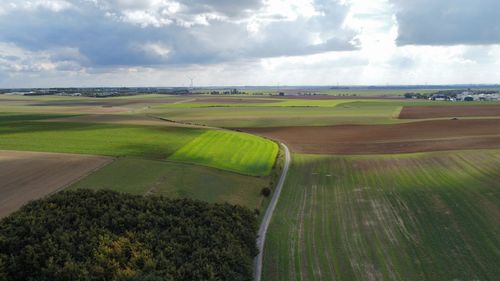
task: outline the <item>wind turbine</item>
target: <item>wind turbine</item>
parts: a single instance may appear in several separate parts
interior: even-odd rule
[[[188,77],[188,78],[190,81],[190,88],[192,91],[193,87],[194,82],[193,84],[194,78],[195,77]]]

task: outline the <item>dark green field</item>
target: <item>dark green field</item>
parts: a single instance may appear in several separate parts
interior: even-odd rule
[[[270,227],[264,254],[264,280],[496,280],[500,273],[500,193],[498,182],[500,175],[500,151],[478,151],[447,152],[389,156],[362,156],[350,157],[294,155],[292,167]]]
[[[160,161],[130,158],[121,158],[72,185],[70,189],[85,188],[97,190],[106,189],[140,195],[162,195],[172,198],[191,198],[216,203],[226,202],[247,207],[251,209],[262,209],[265,199],[260,194],[261,189],[269,186],[269,179],[265,177],[252,177],[212,168],[195,165],[178,163],[169,161]]]

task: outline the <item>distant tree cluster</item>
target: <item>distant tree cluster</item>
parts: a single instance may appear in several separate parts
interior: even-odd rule
[[[233,95],[246,94],[243,92],[239,91],[239,90],[234,88],[234,89],[220,91],[216,90],[212,91],[209,92],[210,95]]]
[[[105,191],[76,190],[60,192],[46,199],[35,201],[25,206],[19,211],[0,221],[0,280],[51,280],[150,280],[252,280],[252,261],[258,250],[255,245],[257,219],[254,213],[242,207],[225,204],[212,204],[186,199],[174,200],[162,197],[144,197]]]
[[[410,98],[417,99],[428,99],[429,97],[429,95],[428,94],[414,93],[405,93],[404,96],[405,98],[410,99]]]

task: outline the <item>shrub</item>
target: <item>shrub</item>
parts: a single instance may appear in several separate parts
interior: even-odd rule
[[[266,197],[270,196],[271,192],[271,189],[267,187],[266,187],[261,190],[261,194],[265,197]]]

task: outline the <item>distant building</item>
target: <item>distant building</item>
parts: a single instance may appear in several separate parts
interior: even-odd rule
[[[445,101],[450,100],[450,97],[442,95],[438,95],[436,96],[432,96],[430,99],[434,101]]]
[[[500,93],[477,93],[466,91],[462,93],[457,95],[457,100],[468,101],[491,101],[500,100]]]

